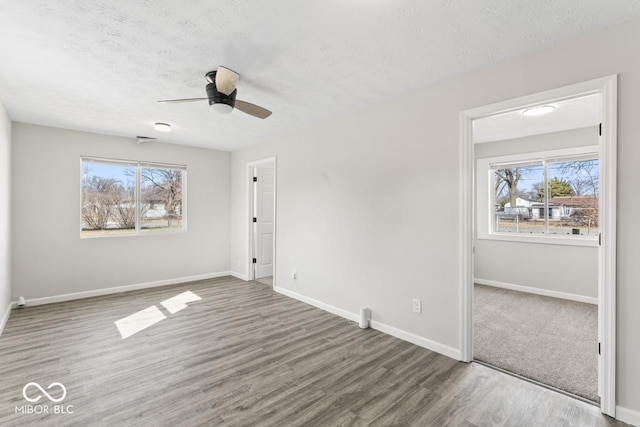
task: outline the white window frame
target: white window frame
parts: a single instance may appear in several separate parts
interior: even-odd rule
[[[594,247],[598,246],[598,236],[543,234],[534,234],[501,232],[493,230],[493,207],[495,203],[495,196],[493,186],[493,175],[496,165],[506,165],[536,163],[545,166],[549,160],[554,161],[563,159],[570,160],[575,160],[587,157],[594,159],[599,159],[599,146],[588,146],[563,149],[478,159],[476,160],[477,182],[477,198],[476,202],[477,222],[477,238],[484,240],[493,240],[576,246],[587,246]],[[545,196],[545,214],[547,211],[546,204],[547,198]]]
[[[186,165],[164,163],[133,160],[93,157],[95,156],[80,156],[80,199],[79,208],[80,220],[79,229],[81,239],[108,238],[163,235],[170,234],[179,234],[187,232],[187,169]],[[87,235],[83,235],[83,220],[82,216],[83,194],[83,162],[88,162],[126,166],[135,168],[135,201],[136,205],[135,232],[114,232],[106,234]],[[182,214],[181,228],[154,232],[146,231],[141,229],[140,207],[141,201],[141,185],[140,172],[141,168],[178,169],[182,171],[182,206],[181,210]]]

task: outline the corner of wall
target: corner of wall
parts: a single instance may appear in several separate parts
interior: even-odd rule
[[[0,319],[0,336],[1,336],[4,330],[4,328],[9,318],[12,308],[13,310],[13,305],[10,301],[5,311]]]
[[[0,243],[0,332],[1,335],[11,311],[12,249],[12,221],[12,156],[12,121],[0,100],[0,153],[2,153],[1,159],[0,170],[3,175],[0,180],[0,236],[2,236]]]
[[[248,281],[249,279],[245,274],[234,271],[230,271],[230,275],[234,277],[244,281]]]

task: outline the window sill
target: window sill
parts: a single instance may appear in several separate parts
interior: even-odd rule
[[[187,234],[186,228],[181,230],[163,231],[146,231],[135,233],[119,233],[107,234],[85,235],[80,234],[80,239],[90,239],[113,238],[131,237],[150,236],[158,236],[176,234]]]
[[[558,245],[573,246],[594,247],[598,246],[598,237],[588,237],[576,236],[576,237],[556,235],[517,235],[509,233],[494,233],[490,234],[478,234],[478,240],[486,240],[507,241],[525,243],[543,244]]]

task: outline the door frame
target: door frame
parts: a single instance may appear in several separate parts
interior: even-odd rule
[[[474,146],[472,136],[472,120],[534,106],[597,93],[602,96],[601,122],[602,132],[599,143],[600,189],[599,215],[601,239],[598,256],[598,335],[601,351],[598,366],[598,385],[601,401],[601,412],[615,418],[616,402],[616,184],[617,162],[617,74],[600,78],[462,111],[460,117],[460,238],[460,353],[462,361],[469,362],[473,361],[473,292],[475,220],[475,175]]]
[[[276,251],[277,229],[277,159],[275,156],[254,161],[247,162],[246,171],[248,195],[248,213],[246,220],[248,225],[247,266],[246,274],[247,280],[255,280],[255,270],[253,267],[254,242],[253,229],[253,223],[254,199],[255,201],[253,179],[254,173],[254,169],[258,166],[266,164],[273,164],[274,170],[273,213],[273,220],[274,224],[273,229],[273,285],[275,289],[276,283]]]

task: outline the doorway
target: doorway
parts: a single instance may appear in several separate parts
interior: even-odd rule
[[[267,158],[259,161],[248,163],[249,193],[249,259],[249,279],[270,286],[274,287],[275,265],[276,201],[276,158]]]
[[[507,240],[520,243],[537,239],[552,238],[551,232],[565,224],[566,239],[573,239],[572,244],[594,246],[597,282],[594,294],[597,305],[597,346],[592,351],[597,352],[597,388],[602,412],[615,417],[615,304],[616,292],[615,267],[616,103],[617,75],[598,79],[461,112],[461,311],[461,359],[468,362],[474,360],[474,280],[477,239],[482,233],[501,234]],[[491,117],[506,116],[515,112],[519,114],[538,107],[548,107],[591,96],[599,96],[601,101],[598,111],[598,142],[595,148],[599,180],[597,207],[591,206],[597,213],[598,228],[597,235],[593,235],[594,223],[589,221],[586,208],[558,202],[551,197],[549,181],[554,178],[549,171],[553,162],[594,160],[593,152],[585,152],[573,147],[561,152],[547,153],[537,159],[518,157],[494,160],[486,172],[486,188],[479,184],[478,179],[483,176],[479,170],[473,136],[480,130],[479,121]],[[508,202],[487,198],[495,189],[496,181],[489,181],[492,166],[494,171],[531,167],[530,173],[540,173],[540,181],[545,183],[538,197],[514,197]],[[481,191],[488,193],[483,199],[491,201],[480,206]],[[579,216],[588,222],[579,224]],[[550,242],[540,243],[545,247]],[[580,235],[587,237],[580,241]]]

